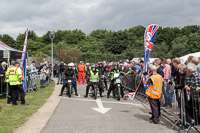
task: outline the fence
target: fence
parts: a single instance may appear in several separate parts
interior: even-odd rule
[[[176,97],[174,103],[172,104],[172,108],[166,109],[165,107],[161,107],[161,110],[167,114],[166,117],[174,123],[172,127],[172,129],[176,127],[178,124],[179,130],[183,130],[187,133],[192,128],[199,132],[200,118],[200,92],[192,91],[187,91],[184,89],[182,90],[177,90],[175,91]],[[148,104],[148,97],[145,93],[145,90],[143,86],[142,80],[140,75],[137,76],[133,75],[126,75],[122,80],[122,86],[124,86],[126,92],[127,91],[136,91],[137,89],[137,95],[140,95],[140,97],[137,96],[135,97],[143,102]],[[164,99],[165,92],[164,94],[163,92],[162,99]]]
[[[41,72],[36,72],[32,73],[27,73],[26,80],[26,84],[27,88],[26,92],[28,93],[34,91],[35,91],[39,88],[47,87],[51,81],[51,73]],[[0,85],[1,83],[0,90],[0,96],[4,95],[8,96],[9,88],[9,87],[8,83],[5,82],[5,78],[4,76],[0,76]]]

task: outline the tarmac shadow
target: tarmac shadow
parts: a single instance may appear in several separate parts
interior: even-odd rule
[[[149,121],[149,117],[150,119],[149,115],[144,115],[138,114],[134,114],[134,118],[135,117],[141,120],[148,121]]]

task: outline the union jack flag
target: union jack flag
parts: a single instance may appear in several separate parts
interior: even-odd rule
[[[153,45],[157,31],[159,27],[159,26],[155,24],[151,24],[153,25],[150,25],[146,28],[144,38],[144,72],[147,72],[148,63],[149,59],[153,46]],[[145,83],[147,76],[144,76],[143,83],[146,90],[148,87]]]
[[[133,100],[135,96],[135,92],[131,93],[129,93],[125,95],[124,96],[124,100],[127,100],[127,97],[131,99],[132,100]]]

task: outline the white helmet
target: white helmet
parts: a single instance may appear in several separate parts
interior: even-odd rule
[[[74,65],[74,63],[70,63],[69,62],[68,67],[73,67]]]
[[[86,65],[89,65],[89,63],[86,63]]]

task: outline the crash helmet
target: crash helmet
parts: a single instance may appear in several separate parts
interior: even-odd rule
[[[69,62],[68,67],[73,67],[74,65],[74,63],[70,63]]]

